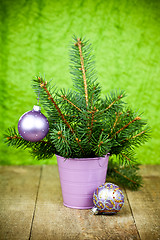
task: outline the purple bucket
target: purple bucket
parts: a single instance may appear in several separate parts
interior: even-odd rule
[[[108,164],[109,153],[105,157],[89,158],[73,158],[66,159],[60,156],[56,156],[57,158],[59,173],[62,191],[63,199],[63,204],[68,207],[72,208],[83,209],[88,209],[93,207],[93,194],[96,188],[105,183]]]

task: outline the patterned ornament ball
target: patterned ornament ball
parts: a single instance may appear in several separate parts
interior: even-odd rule
[[[95,206],[94,208],[93,206],[92,212],[95,214],[101,213],[104,214],[113,214],[119,212],[122,207],[124,204],[124,196],[122,190],[116,185],[112,183],[107,183],[103,184],[96,189],[93,195],[93,202]]]
[[[42,140],[47,134],[49,130],[49,124],[47,119],[41,112],[41,108],[38,106],[34,106],[32,111],[29,111],[23,114],[19,120],[18,125],[18,131],[22,138],[28,141],[35,142]]]

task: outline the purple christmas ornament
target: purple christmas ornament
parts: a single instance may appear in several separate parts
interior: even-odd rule
[[[111,214],[119,212],[122,207],[124,204],[124,196],[120,188],[116,185],[112,183],[107,183],[103,184],[96,189],[93,195],[93,202],[95,206],[95,207],[92,208],[92,212],[95,214],[101,213],[106,214]]]
[[[18,129],[19,133],[25,140],[33,142],[39,141],[44,138],[47,134],[49,130],[49,124],[47,118],[40,112],[41,108],[38,106],[34,106],[32,111],[29,111],[23,114],[19,120],[18,125]]]

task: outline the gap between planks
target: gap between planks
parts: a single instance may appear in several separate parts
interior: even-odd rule
[[[43,166],[43,164],[40,169],[39,184],[38,182],[37,192],[36,196],[34,209],[33,214],[31,225],[30,231],[29,240],[31,240],[32,234],[32,230],[34,221],[35,215],[37,204],[38,197],[40,186],[42,176]]]

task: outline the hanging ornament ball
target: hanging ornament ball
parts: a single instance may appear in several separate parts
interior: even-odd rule
[[[107,183],[103,184],[96,189],[93,195],[93,202],[95,206],[95,207],[92,208],[92,212],[95,214],[101,213],[104,214],[113,214],[119,212],[122,207],[124,204],[124,196],[120,188],[116,185],[112,183]]]
[[[39,141],[44,138],[47,134],[49,130],[49,124],[47,119],[41,112],[41,108],[38,106],[34,106],[32,111],[29,111],[23,114],[19,120],[18,125],[18,129],[19,133],[22,137],[23,138],[28,141],[35,142]]]

